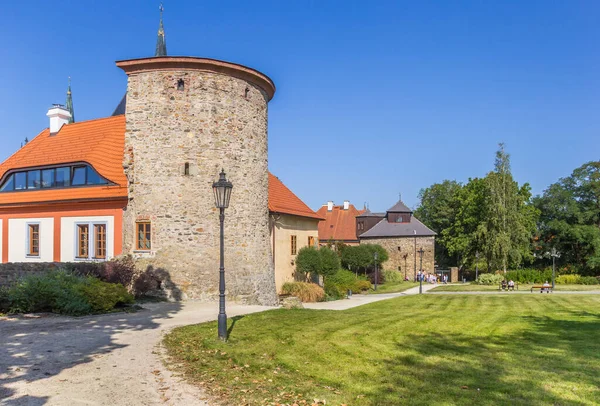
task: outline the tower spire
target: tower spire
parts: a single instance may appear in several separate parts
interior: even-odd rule
[[[160,13],[160,22],[157,39],[155,55],[156,57],[163,56],[167,56],[166,42],[163,23],[163,13],[164,9],[162,3],[161,3],[159,7]]]
[[[71,83],[71,79],[69,76],[69,82],[68,86],[67,95],[65,106],[68,111],[70,112],[71,116],[69,119],[68,123],[70,124],[75,122],[74,113],[73,103],[72,100]]]

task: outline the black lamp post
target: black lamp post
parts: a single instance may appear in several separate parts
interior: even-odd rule
[[[476,257],[476,282],[478,278],[478,267],[479,253],[477,250],[475,255]]]
[[[419,294],[422,294],[422,288],[423,272],[422,263],[423,259],[424,249],[421,247],[418,251],[420,258],[420,276],[419,280],[420,280],[419,290]]]
[[[375,271],[375,281],[374,290],[377,290],[378,278],[378,252],[374,252]]]
[[[552,257],[552,289],[556,288],[555,287],[555,262],[556,258],[560,258],[560,253],[553,247],[550,253],[550,254]]]
[[[213,189],[216,207],[220,209],[219,221],[220,219],[220,253],[219,284],[219,304],[218,327],[218,335],[221,340],[226,341],[227,339],[227,317],[225,311],[225,285],[224,262],[224,220],[225,216],[224,212],[227,207],[228,209],[233,184],[227,180],[224,170],[222,169],[219,180],[213,183]]]

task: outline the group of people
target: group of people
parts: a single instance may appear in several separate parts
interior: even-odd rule
[[[437,284],[439,281],[438,276],[434,274],[421,272],[418,272],[415,278],[415,282],[421,281],[433,284]],[[441,281],[443,284],[447,284],[448,280],[448,275],[444,274],[442,275],[441,276]]]
[[[512,279],[507,282],[506,280],[503,280],[501,286],[502,290],[514,290],[515,286],[515,283]]]

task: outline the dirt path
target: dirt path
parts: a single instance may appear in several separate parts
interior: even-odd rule
[[[77,318],[53,317],[38,319],[16,319],[0,320],[0,405],[6,405],[150,405],[206,405],[201,390],[186,384],[169,372],[161,363],[159,344],[163,333],[176,326],[198,323],[216,319],[217,307],[216,303],[162,303],[145,305],[146,310],[130,314],[117,314]],[[230,305],[227,309],[228,316],[232,316],[268,310],[268,307]]]

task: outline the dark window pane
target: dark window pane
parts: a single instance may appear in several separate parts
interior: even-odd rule
[[[27,180],[27,188],[30,189],[36,189],[41,187],[40,170],[35,170],[37,171],[28,171]]]
[[[87,183],[90,184],[104,184],[108,183],[105,179],[100,176],[92,167],[88,166],[87,169]]]
[[[60,168],[56,168],[56,173],[55,186],[60,187],[66,187],[70,186],[70,167],[62,167]]]
[[[46,188],[47,187],[54,187],[55,185],[55,173],[54,169],[50,169],[46,170],[42,170],[42,187]]]
[[[0,192],[9,191],[15,190],[14,189],[14,175],[10,175],[6,181],[4,183],[0,189]]]
[[[76,186],[85,184],[85,181],[86,167],[75,167],[73,170],[73,176],[72,180],[71,185]]]
[[[22,190],[26,189],[26,173],[24,172],[20,172],[15,174],[15,190]]]

